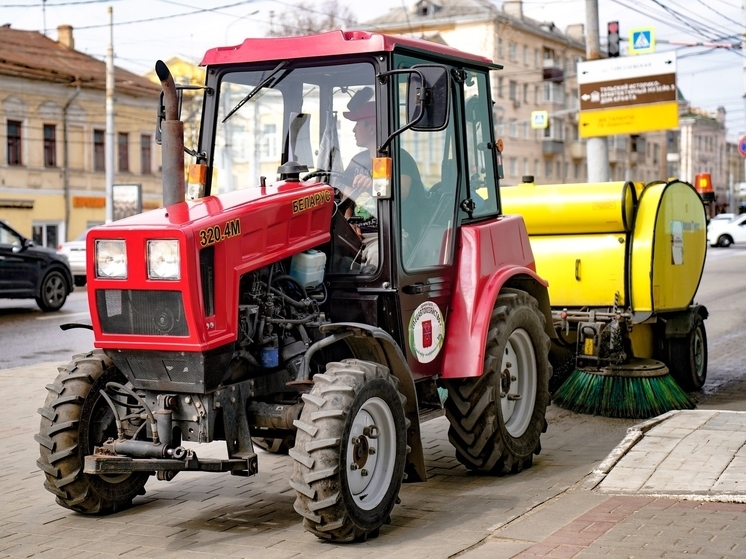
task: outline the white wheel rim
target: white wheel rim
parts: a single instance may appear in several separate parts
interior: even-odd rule
[[[500,403],[503,420],[508,433],[515,438],[522,436],[530,425],[535,403],[537,387],[537,365],[533,346],[530,335],[524,329],[516,329],[511,335],[505,347],[500,372]]]
[[[371,510],[382,502],[391,484],[396,456],[396,432],[393,414],[384,400],[376,397],[368,400],[364,403],[354,418],[347,443],[346,461],[348,486],[355,503],[363,510]],[[365,428],[373,425],[377,428],[378,438],[372,438],[364,434]],[[368,448],[367,455],[361,457],[360,452]]]
[[[693,347],[695,372],[697,379],[701,379],[704,375],[704,341],[699,328],[695,328],[694,334]]]

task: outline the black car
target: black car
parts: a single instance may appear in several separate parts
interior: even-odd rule
[[[69,265],[64,256],[59,255],[52,249],[36,245],[0,220],[0,298],[34,298],[42,311],[57,311],[62,307],[73,288],[73,279]]]

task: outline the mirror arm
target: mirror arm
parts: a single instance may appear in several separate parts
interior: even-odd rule
[[[418,117],[392,133],[387,138],[378,149],[379,152],[383,152],[387,151],[389,145],[394,138],[417,124],[424,116],[425,112],[423,108],[418,116]],[[401,69],[378,73],[377,78],[381,84],[386,84],[388,76],[398,74],[417,74],[420,78],[424,86],[425,78],[421,71],[409,68],[411,69]]]

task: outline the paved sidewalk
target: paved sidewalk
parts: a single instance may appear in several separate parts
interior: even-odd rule
[[[485,559],[499,557],[522,559],[554,558],[583,559],[679,558],[690,555],[709,559],[746,558],[746,412],[709,410],[674,411],[632,427],[623,441],[581,484],[538,509],[499,529],[484,542],[463,555],[463,559]]]

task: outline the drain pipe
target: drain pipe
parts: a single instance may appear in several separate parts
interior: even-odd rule
[[[184,124],[179,120],[178,109],[178,98],[174,81],[169,70],[164,62],[158,60],[154,68],[161,83],[164,95],[164,102],[165,118],[161,123],[162,147],[162,171],[163,207],[185,201],[184,142]]]

